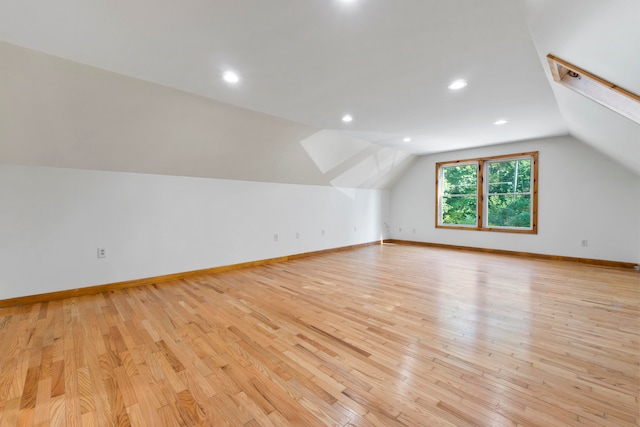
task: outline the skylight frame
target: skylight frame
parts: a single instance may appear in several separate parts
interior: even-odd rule
[[[547,58],[554,81],[610,109],[639,124],[640,124],[640,96],[599,77],[586,71],[551,54],[547,54]]]

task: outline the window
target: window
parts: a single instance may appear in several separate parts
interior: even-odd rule
[[[477,176],[478,168],[476,162],[470,164],[446,166],[442,167],[442,178],[443,190],[441,199],[442,203],[442,210],[441,221],[442,225],[476,226],[478,213],[477,203],[478,199],[477,185],[478,181]]]
[[[537,233],[537,152],[437,163],[436,187],[437,191],[437,220],[436,227],[489,231],[496,231],[530,233]]]

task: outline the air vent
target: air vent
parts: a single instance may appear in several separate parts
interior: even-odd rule
[[[633,121],[640,124],[640,96],[626,90],[548,53],[547,57],[553,78],[557,82],[632,120]]]

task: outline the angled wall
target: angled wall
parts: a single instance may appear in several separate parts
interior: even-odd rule
[[[253,261],[381,240],[389,187],[412,162],[412,155],[303,125],[0,42],[0,260],[0,300]],[[107,257],[99,260],[96,253],[98,247],[107,248]]]
[[[564,0],[560,2],[549,0],[520,0],[542,66],[546,73],[564,121],[571,134],[640,175],[640,124],[633,121],[560,84],[553,81],[546,58],[547,54],[552,54],[593,74],[640,96],[640,64],[637,46],[640,41],[640,27],[637,20],[640,15],[640,3],[636,0],[614,0],[605,2],[598,0]]]
[[[366,142],[347,138],[334,132],[314,128],[272,116],[44,54],[10,44],[0,43],[0,163],[227,179],[360,188],[388,188],[413,159],[412,155]],[[317,156],[318,151],[328,152],[324,156],[332,156],[334,167],[326,170],[319,166]],[[335,150],[344,145],[359,147],[357,151]],[[315,147],[315,151],[309,151],[309,140]]]

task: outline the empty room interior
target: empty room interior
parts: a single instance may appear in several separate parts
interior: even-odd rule
[[[640,3],[636,0],[260,0],[0,1],[0,426],[640,426]]]

